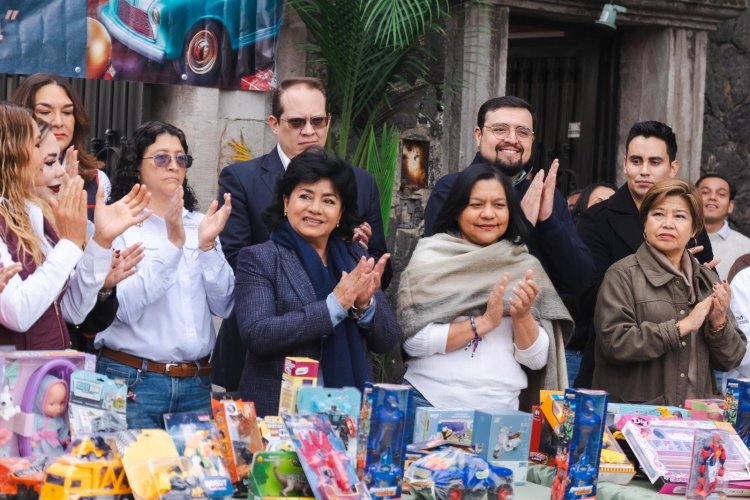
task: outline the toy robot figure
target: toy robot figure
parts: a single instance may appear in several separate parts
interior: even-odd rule
[[[735,428],[738,434],[745,444],[746,446],[750,446],[750,384],[742,386],[745,394],[740,395],[738,404]]]
[[[704,445],[700,453],[699,465],[698,469],[699,475],[696,488],[695,493],[704,498],[708,497],[711,493],[715,492],[720,478],[724,476],[725,471],[726,451],[721,440],[721,436],[713,435],[712,437],[705,440]]]
[[[582,402],[582,406],[579,412],[579,417],[575,423],[577,428],[573,433],[573,439],[570,444],[571,454],[571,464],[575,467],[587,466],[596,462],[597,444],[597,434],[601,429],[601,420],[600,416],[596,414],[596,408],[593,400],[589,398],[585,398]]]
[[[567,449],[563,446],[558,452],[555,458],[556,471],[552,486],[551,499],[554,500],[561,500],[565,498],[565,494],[567,487],[568,457]]]
[[[388,391],[385,396],[383,403],[377,409],[376,418],[378,427],[372,445],[372,452],[373,462],[379,462],[383,454],[388,452],[392,460],[396,457],[400,456],[400,450],[392,449],[394,439],[398,434],[400,427],[404,420],[404,413],[399,408],[399,402],[398,397],[395,393]]]

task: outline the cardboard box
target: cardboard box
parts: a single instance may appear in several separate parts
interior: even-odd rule
[[[279,411],[279,415],[285,412],[292,414],[296,414],[296,408],[297,390],[302,386],[316,386],[318,377],[319,362],[310,358],[302,357],[287,357],[284,363],[284,367],[280,392]]]
[[[471,445],[472,432],[475,413],[473,409],[441,409],[429,407],[418,407],[416,412],[413,439],[414,443],[436,439],[443,439],[450,442],[455,442],[462,445]]]
[[[515,484],[520,485],[525,484],[528,467],[529,450],[531,437],[532,419],[531,414],[508,409],[488,411],[476,411],[473,426],[472,444],[480,457],[495,465],[505,467],[512,470]]]

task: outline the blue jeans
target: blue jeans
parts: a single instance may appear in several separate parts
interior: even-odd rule
[[[574,382],[579,372],[582,358],[582,352],[580,351],[566,350],[565,353],[567,363],[568,379],[568,387],[574,388]]]
[[[121,379],[127,384],[129,393],[126,405],[128,429],[157,428],[164,428],[163,414],[168,413],[178,413],[192,411],[202,411],[211,415],[211,375],[177,378],[137,369],[122,364],[100,355],[97,360],[96,371],[113,379]]]

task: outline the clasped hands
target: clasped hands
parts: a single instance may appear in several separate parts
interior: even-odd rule
[[[381,278],[386,264],[391,255],[387,253],[380,257],[377,263],[373,257],[367,258],[361,257],[354,269],[350,272],[343,272],[340,280],[334,289],[333,293],[339,303],[345,310],[349,310],[353,305],[362,310],[367,308],[372,298],[381,285]]]
[[[714,282],[712,294],[699,302],[687,316],[676,323],[682,336],[698,331],[708,318],[710,328],[716,330],[721,329],[726,323],[726,317],[729,307],[731,299],[731,288],[726,280],[719,282]]]
[[[509,281],[509,275],[506,271],[490,293],[485,313],[475,319],[479,335],[482,336],[498,327],[503,319],[503,301]],[[509,299],[510,309],[510,315],[513,320],[523,319],[530,315],[531,308],[540,292],[540,288],[534,280],[534,273],[530,268],[525,275],[524,280],[518,282],[512,290],[514,296]]]
[[[559,159],[554,159],[545,177],[545,172],[542,170],[535,175],[530,185],[521,202],[521,207],[527,220],[534,226],[540,221],[546,221],[551,215],[554,208],[554,201],[556,186],[556,178],[559,165]]]

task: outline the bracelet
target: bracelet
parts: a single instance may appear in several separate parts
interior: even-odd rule
[[[722,324],[717,327],[711,327],[710,322],[709,325],[709,329],[710,333],[714,334],[718,334],[720,332],[726,327],[727,323],[726,318],[725,320]]]
[[[678,336],[678,340],[681,339],[682,336],[680,327],[677,321],[675,321],[675,328]]]
[[[465,350],[467,350],[472,346],[472,352],[471,356],[474,357],[474,353],[475,353],[479,343],[484,339],[479,336],[474,316],[469,316],[469,320],[471,328],[473,332],[474,336],[466,345]]]
[[[358,321],[364,315],[365,311],[371,307],[374,301],[374,295],[370,300],[367,305],[361,308],[356,307],[353,303],[348,312],[349,317],[353,319]]]

